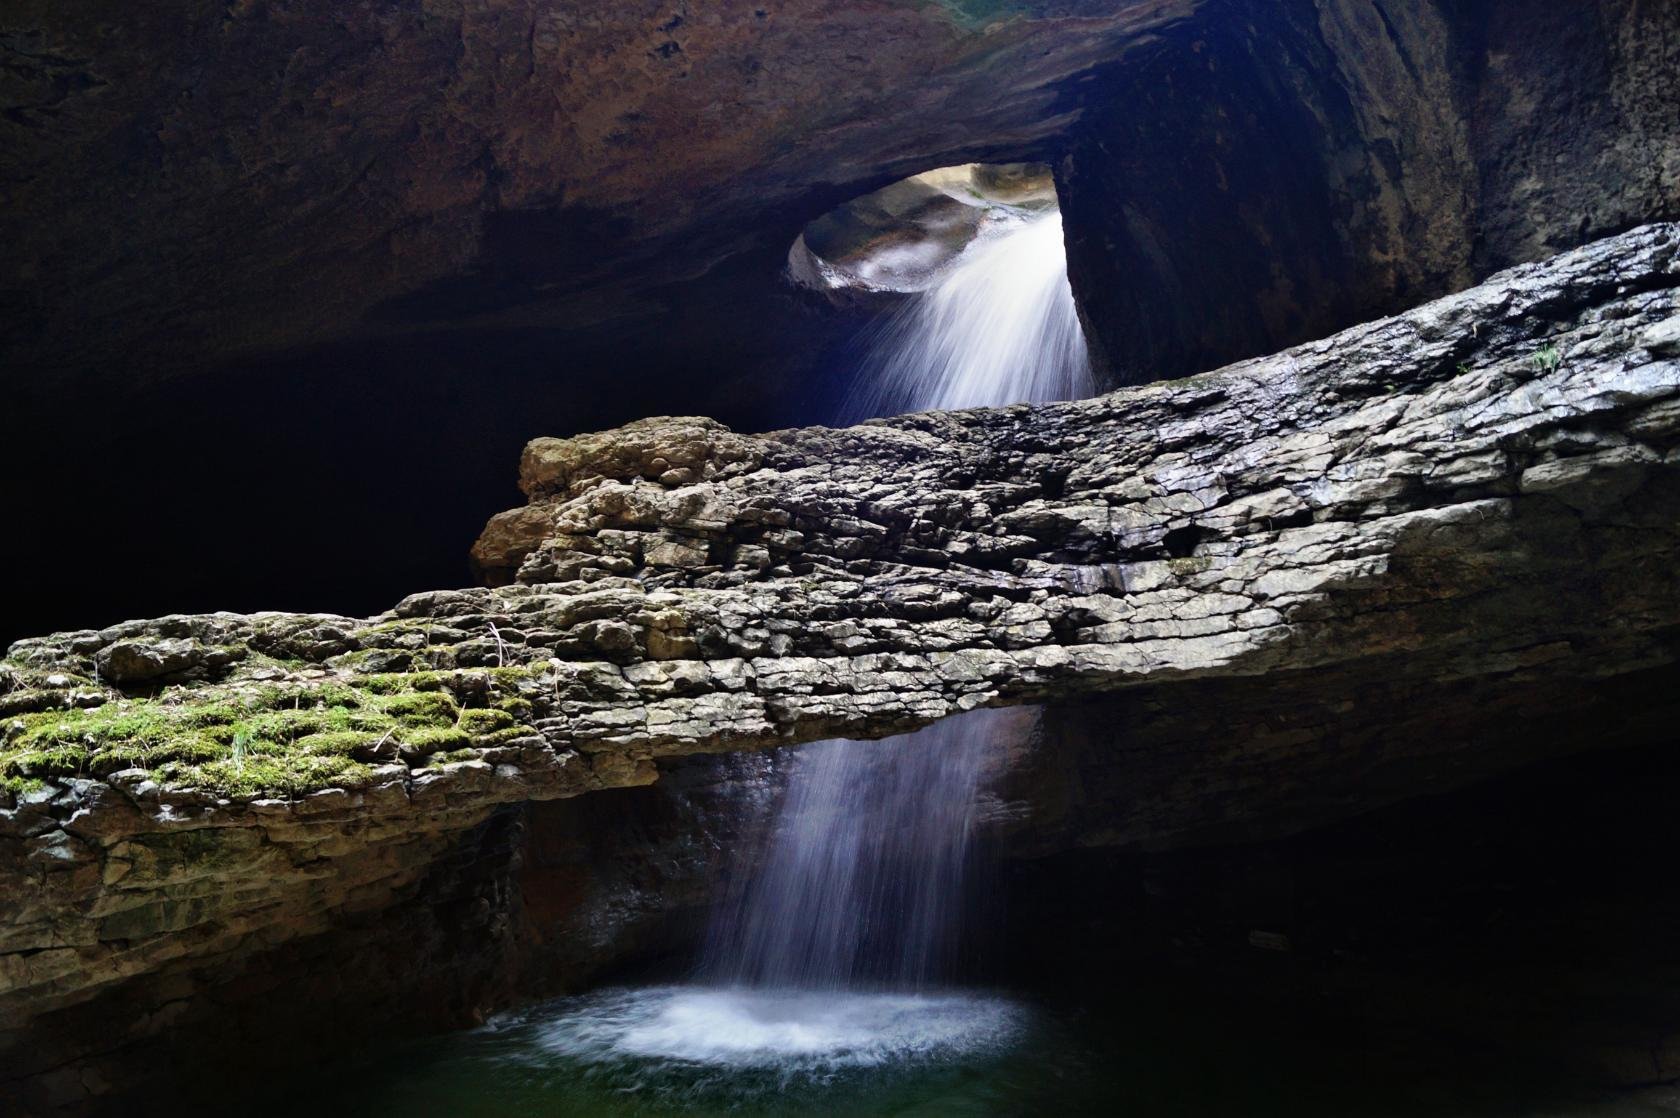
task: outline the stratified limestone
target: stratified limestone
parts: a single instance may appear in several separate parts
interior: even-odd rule
[[[1680,612],[1680,363],[1675,356],[1680,226],[1651,226],[1494,280],[1458,296],[1279,355],[1197,377],[1077,403],[916,415],[854,427],[740,436],[704,419],[654,419],[602,434],[532,443],[521,466],[529,506],[494,517],[473,553],[494,587],[415,594],[376,619],[280,614],[174,617],[18,642],[5,662],[0,770],[0,1015],[17,1025],[139,975],[270,947],[404,897],[442,849],[501,805],[650,782],[657,757],[896,733],[975,706],[1052,701],[1195,681],[1201,697],[1217,681],[1382,662],[1419,703],[1439,681],[1624,675],[1674,661]],[[1296,743],[1305,768],[1338,738],[1318,733]],[[1345,697],[1348,723],[1385,716]]]

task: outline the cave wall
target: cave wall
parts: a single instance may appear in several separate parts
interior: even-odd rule
[[[601,8],[515,0],[346,5],[329,0],[252,0],[231,5],[182,0],[146,7],[22,0],[0,15],[6,101],[0,231],[13,249],[1,275],[0,339],[13,363],[62,379],[76,373],[108,390],[242,355],[342,339],[491,325],[503,328],[602,323],[642,292],[703,273],[720,260],[774,239],[783,253],[801,224],[848,197],[925,168],[1040,145],[1066,122],[1054,111],[1055,85],[1194,8],[1194,0],[965,5],[914,0],[740,0],[703,6],[647,0]]]
[[[662,766],[659,784],[570,799],[510,805],[445,841],[411,841],[369,850],[382,869],[345,895],[329,919],[306,927],[281,916],[249,928],[246,939],[210,963],[165,962],[138,982],[35,1018],[20,1038],[0,1031],[0,1089],[19,1113],[114,1114],[197,1112],[224,1105],[229,1091],[249,1091],[253,1078],[289,1077],[287,1093],[247,1100],[254,1114],[320,1088],[323,1108],[334,1106],[328,1083],[339,1070],[416,1038],[482,1024],[496,1010],[582,989],[632,968],[682,971],[702,935],[707,911],[731,873],[747,870],[793,755],[783,752],[679,759]],[[311,1083],[291,1082],[301,1061],[316,1069]]]
[[[363,848],[372,869],[338,897],[340,906],[329,921],[314,921],[275,907],[207,961],[163,960],[151,974],[103,995],[43,1014],[22,1030],[0,1029],[0,1081],[7,1112],[25,1115],[195,1113],[224,1108],[229,1091],[244,1092],[243,1106],[256,1114],[314,1089],[316,1080],[298,1078],[300,1062],[318,1070],[403,1038],[475,1024],[511,997],[509,961],[514,955],[522,895],[513,881],[527,834],[522,810],[509,808],[459,833]],[[175,912],[186,910],[194,881],[215,881],[211,845],[185,837],[171,850],[161,845],[150,855],[153,865],[178,861]]]
[[[0,412],[0,466],[15,482],[6,493],[5,512],[30,541],[22,556],[33,590],[0,603],[0,645],[34,633],[174,612],[284,608],[372,613],[406,592],[470,583],[467,547],[488,516],[518,497],[507,467],[529,440],[552,432],[603,429],[641,418],[652,408],[716,416],[742,430],[772,429],[830,418],[841,392],[843,354],[868,317],[771,282],[785,257],[785,244],[776,253],[748,255],[700,279],[652,292],[611,322],[580,330],[528,329],[471,330],[327,344],[177,377],[116,397],[95,386],[59,391],[49,382],[23,386]],[[30,391],[53,396],[30,403]]]
[[[1419,797],[1446,793],[1552,758],[1656,745],[1680,713],[1675,698],[1680,675],[1672,665],[1611,677],[1591,652],[1557,664],[1541,678],[1524,669],[1475,678],[1441,678],[1423,687],[1401,688],[1404,664],[1386,657],[1351,669],[1270,675],[1213,692],[1196,683],[1163,696],[1119,696],[1091,703],[1051,705],[999,791],[1004,800],[1030,806],[1011,825],[1010,848],[1023,858],[1089,847],[1138,852],[1271,842]],[[1313,761],[1302,765],[1297,749],[1310,740]]]
[[[1505,265],[1676,210],[1679,35],[1673,6],[1640,2],[1377,5],[1363,0],[1135,0],[988,7],[819,0],[687,10],[648,2],[587,14],[506,0],[348,8],[315,0],[79,8],[28,0],[1,12],[0,217],[0,355],[9,406],[0,410],[0,460],[16,479],[7,510],[29,533],[33,590],[0,608],[0,639],[181,609],[289,607],[368,612],[402,593],[465,579],[464,541],[508,496],[502,463],[532,436],[611,426],[653,411],[713,415],[742,430],[828,420],[870,316],[801,297],[779,275],[798,229],[836,204],[914,172],[965,160],[1045,159],[1058,165],[1074,287],[1111,383],[1198,371],[1413,304]]]
[[[1432,1112],[1434,1103],[1404,1102],[1420,1082],[1436,1081],[1435,1098],[1464,1106],[1472,1084],[1493,1092],[1487,1113],[1524,1109],[1517,1096],[1538,1084],[1545,1103],[1609,1088],[1638,1109],[1628,1089],[1672,1082],[1680,1073],[1680,1036],[1672,1026],[1680,1003],[1680,975],[1671,963],[1680,910],[1662,856],[1680,841],[1680,819],[1667,803],[1680,763],[1660,730],[1643,745],[1574,755],[1276,839],[1155,851],[1117,847],[1066,850],[1007,862],[1000,869],[1007,965],[1023,984],[1084,1001],[1095,988],[1123,998],[1144,1047],[1152,1036],[1179,1034],[1163,1052],[1205,1052],[1210,1033],[1225,1034],[1229,1062],[1252,1062],[1240,1097],[1252,1100],[1260,1082],[1333,1084],[1337,1065],[1357,1068],[1357,1095],[1386,1094],[1401,1113]],[[1226,1027],[1183,1029],[1204,1012]],[[1457,1068],[1462,1080],[1442,1090],[1439,1081]],[[1649,691],[1616,696],[1627,704],[1650,698]],[[1243,1076],[1222,1058],[1219,1074]]]
[[[156,380],[322,346],[450,333],[486,339],[664,321],[666,332],[705,334],[664,296],[732,261],[760,255],[738,293],[774,287],[779,259],[802,225],[838,203],[921,170],[970,160],[1059,159],[1077,291],[1119,381],[1189,372],[1314,336],[1468,283],[1495,269],[1675,212],[1680,155],[1673,71],[1680,62],[1680,18],[1671,5],[1621,0],[1393,4],[1361,0],[1134,0],[989,5],[811,0],[689,8],[650,0],[589,14],[517,0],[349,7],[313,0],[77,8],[25,0],[0,15],[7,113],[0,115],[0,233],[14,249],[0,271],[0,340],[20,403],[78,393],[84,405]],[[600,366],[571,375],[605,384]]]
[[[1217,0],[1081,88],[1082,111],[1058,166],[1073,282],[1102,374],[1114,385],[1190,374],[1410,307],[1518,262],[1534,260],[1602,235],[1680,212],[1680,9],[1626,0],[1564,5],[1539,2],[1399,5],[1358,0]]]

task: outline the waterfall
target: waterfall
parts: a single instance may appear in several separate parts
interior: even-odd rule
[[[975,711],[881,744],[833,741],[798,750],[762,868],[725,904],[711,927],[703,971],[715,980],[758,987],[833,989],[859,986],[916,989],[947,976],[956,950],[978,800],[988,765],[999,753],[1012,720],[1002,711]],[[1053,214],[1009,217],[969,246],[924,292],[908,301],[877,330],[848,406],[850,419],[891,412],[1053,400],[1091,393],[1087,352],[1067,279],[1060,216]]]
[[[950,718],[915,734],[879,743],[832,741],[802,747],[795,758],[764,865],[730,899],[710,929],[704,969],[718,979],[741,985],[814,989],[858,987],[917,988],[948,973],[953,963],[981,781],[1006,713],[986,710]]]
[[[796,1081],[827,1083],[851,1069],[939,1062],[1007,1049],[1022,1034],[1027,1013],[1007,997],[929,988],[954,976],[970,902],[973,841],[987,774],[1021,733],[1019,711],[981,710],[952,717],[914,734],[879,743],[829,741],[785,752],[777,763],[791,766],[765,850],[756,852],[714,917],[695,985],[607,990],[576,1002],[541,1029],[543,1047],[638,1084],[672,1069],[691,1090],[696,1068],[723,1069],[732,1082],[767,1083],[777,1094]],[[1068,283],[1058,215],[997,206],[978,237],[874,333],[850,404],[851,420],[878,412],[1044,400],[1090,392],[1090,373]]]
[[[1093,392],[1086,342],[1067,277],[1060,213],[1003,217],[977,239],[920,295],[908,300],[873,332],[862,370],[843,408],[845,422],[929,409],[952,409],[1080,398]]]

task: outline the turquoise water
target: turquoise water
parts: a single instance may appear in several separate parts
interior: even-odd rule
[[[1434,1038],[1372,1038],[1351,1021],[1304,1024],[1226,1005],[1181,1006],[1155,998],[1097,1009],[971,992],[919,995],[765,993],[701,987],[653,986],[606,990],[505,1015],[483,1028],[400,1047],[320,1089],[334,1112],[381,1116],[475,1118],[514,1116],[900,1115],[905,1116],[1090,1115],[1328,1118],[1451,1115],[1473,1118],[1640,1118],[1676,1113],[1644,1097],[1588,1092],[1561,1080],[1548,1060],[1526,1063]],[[296,1098],[295,1115],[323,1113]]]

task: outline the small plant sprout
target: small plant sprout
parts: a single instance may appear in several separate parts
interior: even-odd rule
[[[1544,375],[1554,372],[1560,367],[1563,361],[1563,355],[1560,348],[1554,343],[1550,343],[1537,351],[1530,359],[1531,364],[1537,373]]]

